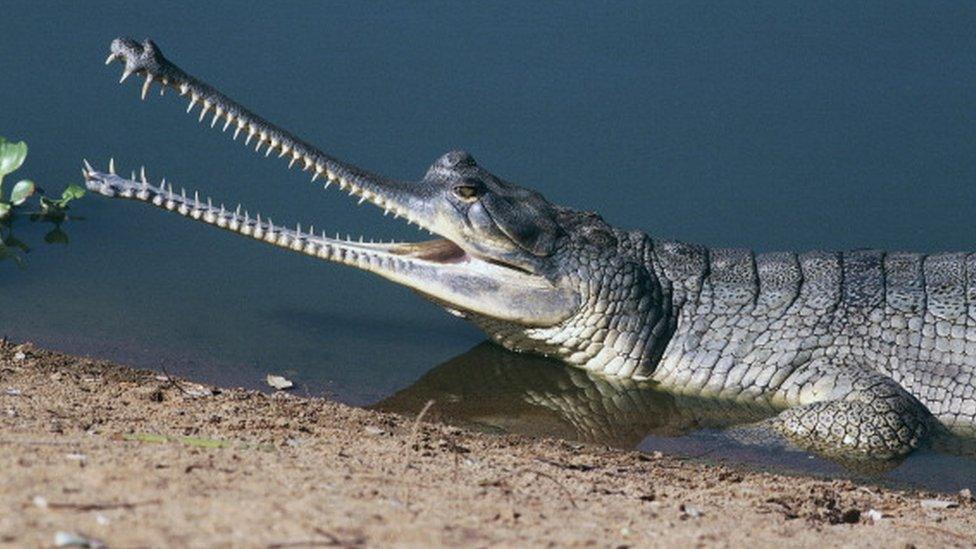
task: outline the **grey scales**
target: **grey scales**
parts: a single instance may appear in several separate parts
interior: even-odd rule
[[[289,161],[323,182],[430,231],[440,237],[426,242],[380,242],[334,238],[298,226],[288,229],[238,206],[229,208],[134,174],[128,178],[84,164],[88,189],[106,196],[139,200],[236,233],[325,260],[353,266],[407,286],[482,328],[494,342],[509,350],[547,356],[600,375],[651,381],[673,393],[770,407],[778,413],[767,423],[797,446],[844,459],[889,459],[910,453],[936,432],[974,433],[976,421],[976,253],[923,254],[861,250],[845,252],[761,253],[736,249],[710,249],[615,228],[596,214],[553,205],[539,194],[494,176],[465,152],[453,151],[438,159],[419,181],[403,181],[379,176],[328,155],[260,117],[166,59],[153,42],[116,39],[107,62],[124,63],[123,81],[133,73],[144,77],[143,99],[155,82],[189,99],[189,111],[200,105],[199,120],[234,128],[234,135]]]

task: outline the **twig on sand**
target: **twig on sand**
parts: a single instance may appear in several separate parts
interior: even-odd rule
[[[315,527],[314,532],[327,539],[321,540],[314,540],[274,543],[267,545],[267,549],[281,549],[293,547],[359,547],[365,544],[366,540],[360,534],[350,539],[344,540],[340,538],[336,535],[319,527]]]
[[[129,510],[138,507],[150,505],[158,505],[162,501],[158,499],[150,500],[136,502],[102,502],[82,503],[60,502],[48,502],[44,505],[49,509],[60,510],[72,510],[82,512],[121,509]]]
[[[411,463],[410,456],[410,450],[414,448],[422,420],[429,410],[435,404],[435,400],[432,399],[427,401],[414,421],[407,443],[407,449],[403,454],[401,468],[401,477],[405,477]],[[409,506],[410,501],[410,495],[409,484],[405,489],[404,503]]]
[[[930,533],[940,534],[956,540],[960,540],[964,542],[972,543],[973,540],[969,537],[959,533],[940,527],[915,523],[893,523],[897,526],[909,529],[917,529],[929,532]]]
[[[507,485],[507,481],[520,476],[528,474],[533,474],[537,477],[545,478],[557,486],[566,496],[571,505],[574,509],[578,507],[572,495],[571,491],[567,488],[556,478],[544,472],[531,468],[520,468],[513,472],[496,479],[479,482],[479,486],[485,487],[490,486],[503,486]]]
[[[160,367],[162,369],[163,373],[167,379],[168,383],[174,387],[180,392],[185,395],[188,395],[188,393],[179,383],[176,379],[169,374],[165,366],[161,364]]]

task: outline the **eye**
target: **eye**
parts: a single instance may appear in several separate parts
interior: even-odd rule
[[[471,201],[477,198],[481,193],[480,187],[469,184],[460,184],[453,187],[454,194],[462,200]]]

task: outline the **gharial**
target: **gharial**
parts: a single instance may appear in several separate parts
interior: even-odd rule
[[[497,343],[510,350],[547,355],[572,366],[612,376],[652,380],[673,392],[764,403],[781,410],[769,424],[797,445],[831,455],[882,460],[911,452],[936,431],[973,432],[976,420],[976,253],[923,254],[864,250],[846,252],[760,253],[737,249],[716,249],[659,239],[613,227],[596,214],[553,205],[539,194],[492,175],[465,152],[452,151],[437,159],[419,182],[380,177],[330,156],[258,116],[167,60],[152,41],[114,40],[108,60],[124,62],[123,80],[133,73],[144,76],[143,99],[154,82],[176,90],[205,116],[253,142],[324,181],[442,237],[415,243],[376,243],[348,241],[275,225],[269,220],[175,191],[174,187],[97,171],[85,162],[86,187],[108,197],[135,199],[287,249],[368,271],[413,289],[483,329]]]

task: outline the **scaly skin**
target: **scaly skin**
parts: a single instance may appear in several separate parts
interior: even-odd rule
[[[742,250],[711,250],[615,229],[596,215],[550,204],[539,194],[496,177],[460,150],[443,155],[418,182],[386,179],[331,157],[260,117],[165,59],[153,43],[120,39],[113,42],[110,59],[125,63],[124,75],[144,75],[143,97],[155,81],[178,91],[201,109],[200,119],[212,111],[211,127],[221,120],[266,149],[332,184],[443,237],[429,242],[392,244],[358,243],[284,229],[265,220],[158,186],[85,167],[87,187],[106,196],[139,200],[285,248],[366,270],[407,286],[482,327],[492,339],[508,349],[544,355],[607,376],[655,381],[671,391],[743,402],[783,410],[771,424],[800,446],[847,459],[897,457],[914,449],[934,430],[976,431],[976,254],[887,254],[877,251],[758,254]]]

